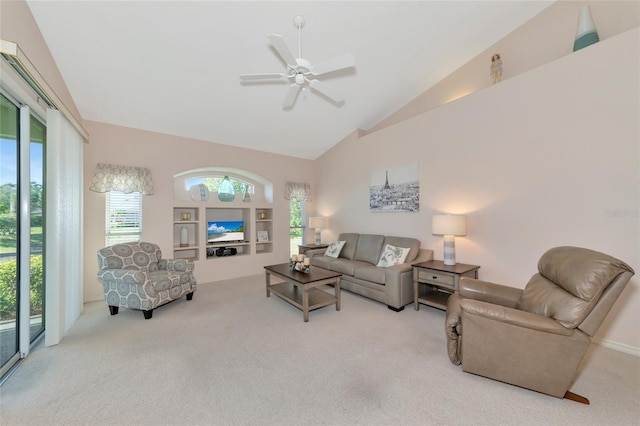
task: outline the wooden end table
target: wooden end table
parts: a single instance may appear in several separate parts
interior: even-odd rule
[[[328,246],[328,244],[318,244],[320,245],[312,244],[300,244],[302,245],[298,245],[299,253],[300,254],[305,254],[308,250],[319,249],[326,249]]]
[[[432,260],[413,264],[414,296],[414,307],[417,312],[421,303],[440,309],[446,310],[447,300],[450,295],[458,291],[459,279],[462,277],[478,278],[478,270],[481,266],[464,264],[458,263],[452,266],[445,265],[443,261]],[[420,294],[421,286],[427,286],[426,293]]]
[[[309,311],[334,304],[336,305],[336,311],[340,311],[340,286],[341,274],[311,265],[310,273],[305,273],[289,269],[289,263],[284,263],[275,265],[265,266],[266,296],[269,297],[271,292],[282,299],[302,310],[303,314],[304,322],[309,322]],[[334,284],[334,293],[333,295],[317,288],[325,284]],[[281,283],[271,284],[270,280],[271,274],[285,281]]]

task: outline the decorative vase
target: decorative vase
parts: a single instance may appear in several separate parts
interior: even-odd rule
[[[251,198],[248,190],[249,186],[245,184],[245,189],[244,194],[242,200],[244,202],[251,202]]]
[[[580,10],[578,24],[573,49],[574,52],[595,43],[599,42],[599,37],[591,13],[590,5],[583,5]]]
[[[232,185],[228,176],[225,176],[220,185],[218,191],[218,199],[223,202],[230,202],[234,201],[235,197],[235,191]]]
[[[188,247],[189,245],[188,240],[189,242],[189,235],[187,226],[182,226],[180,230],[180,247]]]

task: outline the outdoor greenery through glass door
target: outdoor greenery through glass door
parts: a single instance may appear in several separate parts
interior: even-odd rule
[[[19,107],[2,95],[0,101],[0,296],[0,365],[2,373],[7,371],[7,363],[16,361],[19,350],[19,338],[21,333],[28,333],[31,343],[44,331],[43,309],[44,305],[43,231],[44,221],[44,154],[46,127],[32,116],[30,122],[30,158],[21,162],[19,140]],[[20,211],[20,171],[28,163],[30,170],[30,244],[21,245],[19,237]],[[30,290],[28,295],[21,295],[19,277],[21,250],[29,250]],[[24,313],[29,316],[29,329],[23,330],[19,329],[20,297],[29,297],[30,312]]]
[[[294,254],[298,254],[298,245],[303,243],[305,216],[305,201],[299,201],[295,198],[291,198],[290,203],[290,256]]]

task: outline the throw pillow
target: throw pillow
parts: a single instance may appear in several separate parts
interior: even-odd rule
[[[403,264],[411,248],[406,248],[396,247],[390,244],[386,244],[378,262],[376,266],[386,268],[394,265]]]
[[[334,258],[338,258],[339,255],[341,251],[345,244],[345,241],[336,241],[331,243],[330,243],[325,252],[325,256],[331,257]]]

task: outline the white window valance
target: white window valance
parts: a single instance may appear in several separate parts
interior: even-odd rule
[[[311,188],[309,183],[286,182],[285,189],[285,199],[289,200],[293,198],[299,201],[311,201]]]
[[[153,185],[150,170],[146,168],[125,166],[107,164],[99,163],[96,168],[92,183],[89,189],[96,192],[106,192],[114,190],[120,191],[126,193],[140,192],[144,195],[153,195]]]

